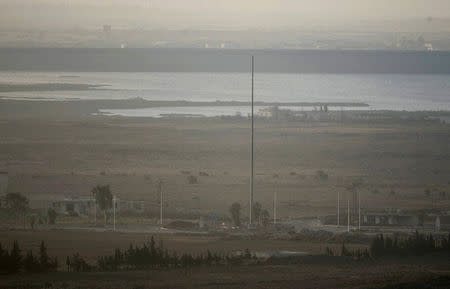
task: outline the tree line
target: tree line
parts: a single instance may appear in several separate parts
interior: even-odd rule
[[[425,235],[416,231],[414,235],[407,237],[409,238],[399,239],[396,235],[392,238],[388,236],[383,236],[383,234],[379,234],[373,240],[370,249],[371,254],[373,257],[392,256],[410,256],[414,255],[418,256],[438,252],[446,252],[450,253],[450,233],[447,238],[443,238],[438,240],[434,238],[432,234]]]
[[[163,246],[162,241],[157,245],[152,235],[150,241],[142,245],[141,247],[130,244],[129,248],[125,250],[115,249],[114,254],[105,256],[100,256],[97,261],[97,266],[89,268],[90,270],[105,271],[136,270],[146,269],[183,268],[187,269],[192,267],[199,266],[226,265],[237,265],[242,264],[245,260],[249,260],[254,258],[247,248],[242,255],[234,256],[220,254],[207,250],[206,252],[195,255],[188,253],[178,255],[176,251],[171,252]]]
[[[218,254],[208,250],[204,253],[194,255],[187,253],[179,255],[175,251],[171,252],[163,246],[162,241],[158,246],[152,236],[150,241],[140,246],[134,246],[130,244],[129,248],[124,250],[116,248],[113,254],[98,257],[96,264],[89,264],[78,252],[71,256],[67,256],[65,265],[68,272],[84,272],[97,271],[110,272],[126,270],[160,269],[177,268],[181,268],[188,269],[197,266],[230,265],[239,265],[254,258],[247,248],[243,254],[234,256]],[[24,257],[20,248],[18,242],[14,241],[10,250],[4,250],[0,243],[0,274],[15,274],[20,272],[33,273],[44,273],[52,271],[57,271],[59,264],[57,258],[48,257],[47,248],[43,240],[41,243],[38,255],[36,257],[30,249]]]
[[[58,267],[58,261],[56,257],[54,258],[48,256],[47,251],[47,247],[43,241],[41,242],[38,255],[36,256],[34,255],[32,250],[27,251],[24,257],[21,250],[17,241],[14,241],[12,246],[10,250],[4,249],[0,243],[0,274],[14,274],[22,271],[32,273],[56,271]]]
[[[29,205],[29,201],[27,197],[20,193],[15,192],[6,194],[4,204],[6,209],[11,210],[15,218],[16,224],[21,218],[24,228],[27,223],[33,230],[37,222],[39,224],[47,223],[55,225],[58,214],[53,208],[49,208],[44,214],[36,214],[36,210],[32,210]],[[113,207],[113,196],[109,185],[96,185],[91,191],[96,203],[96,206],[103,212],[105,225],[107,222],[107,211]],[[73,211],[73,204],[72,209]]]
[[[40,214],[36,214],[36,212],[30,208],[28,198],[24,196],[20,193],[9,193],[5,195],[4,203],[5,209],[11,210],[12,215],[15,219],[16,223],[22,219],[23,224],[24,228],[27,223],[33,230],[36,223],[41,224],[46,223],[51,224],[55,224],[57,216],[57,212],[52,208],[48,209],[45,215]]]
[[[270,222],[270,214],[268,210],[262,207],[262,206],[259,202],[255,202],[252,207],[252,219],[260,225],[264,226],[265,228]],[[234,202],[230,207],[229,212],[230,210],[231,217],[234,225],[238,227],[241,226],[241,210],[242,208],[239,202]]]
[[[420,256],[433,253],[443,253],[447,252],[450,256],[450,233],[447,238],[435,239],[432,234],[420,234],[417,230],[414,235],[401,239],[396,236],[392,237],[381,234],[378,234],[372,241],[369,249],[361,249],[351,250],[346,247],[344,242],[341,248],[340,254],[327,246],[324,253],[329,256],[339,256],[337,255],[348,257],[359,260],[364,259],[374,259],[387,256],[395,257],[414,256]]]

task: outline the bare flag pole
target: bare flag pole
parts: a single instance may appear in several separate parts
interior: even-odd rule
[[[275,190],[274,194],[273,209],[273,223],[276,224],[277,216],[276,217],[277,213],[277,193]]]
[[[252,71],[251,92],[251,168],[250,189],[250,197],[249,216],[249,225],[252,225],[252,209],[253,203],[254,181],[254,56],[252,56]]]
[[[338,190],[337,197],[337,227],[339,227],[340,223],[339,225],[340,219],[340,194]]]
[[[114,195],[113,200],[113,230],[115,233],[116,229],[116,198]]]
[[[162,180],[159,180],[159,184],[160,198],[160,224],[162,227],[163,223],[163,199],[162,184]]]
[[[358,230],[361,230],[361,206],[360,197],[360,193],[358,190]]]
[[[350,201],[348,198],[347,203],[347,232],[351,231],[350,230]]]

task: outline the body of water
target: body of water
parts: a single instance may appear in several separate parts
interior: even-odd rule
[[[370,105],[369,109],[376,110],[386,109],[415,111],[420,110],[450,110],[450,75],[425,74],[305,74],[283,73],[255,73],[255,101],[278,102],[364,102]],[[192,73],[172,72],[144,72],[140,73],[126,72],[23,72],[1,71],[0,76],[0,83],[17,84],[42,83],[76,83],[83,84],[104,85],[103,88],[84,91],[29,91],[1,92],[0,96],[4,98],[61,100],[68,99],[122,99],[139,97],[150,100],[224,101],[250,101],[251,73],[208,73],[196,72]],[[186,114],[196,114],[195,110],[189,109]],[[174,111],[163,111],[169,114]],[[231,112],[224,108],[220,110]]]

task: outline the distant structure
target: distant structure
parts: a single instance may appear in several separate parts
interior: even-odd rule
[[[103,33],[109,33],[113,30],[112,29],[111,25],[103,25]]]
[[[258,113],[261,117],[268,118],[276,120],[286,120],[290,119],[293,115],[294,114],[291,110],[285,109],[281,109],[276,106],[272,106],[274,107],[268,107],[260,109]]]
[[[90,197],[84,198],[67,198],[60,200],[53,200],[47,202],[46,209],[51,209],[55,210],[58,214],[63,215],[80,215],[85,216],[93,214],[95,209],[95,199]]]
[[[47,201],[46,209],[51,209],[55,210],[58,214],[65,215],[76,215],[87,216],[96,214],[96,202],[94,198],[88,197],[82,197],[80,198],[66,198],[58,200]],[[116,213],[122,211],[141,213],[145,210],[149,203],[141,200],[121,200],[114,197],[114,207],[108,211],[112,212],[115,210]]]

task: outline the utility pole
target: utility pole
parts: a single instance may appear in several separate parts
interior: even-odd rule
[[[360,199],[360,193],[358,190],[358,229],[360,232],[361,228],[361,207],[360,204],[361,206],[360,202],[361,204]]]
[[[96,226],[97,224],[97,208],[96,199],[94,199],[94,222]]]
[[[114,195],[113,200],[113,230],[115,233],[116,229],[116,198]]]
[[[348,214],[347,223],[347,232],[351,231],[350,230],[350,201],[348,198],[348,200],[347,204],[348,202],[347,210]]]
[[[254,56],[252,56],[252,70],[251,91],[251,170],[250,191],[250,196],[249,217],[249,226],[253,225],[252,224],[252,208],[253,204],[254,182]]]
[[[340,221],[340,194],[338,191],[337,196],[337,227],[339,227],[340,223],[339,225]]]
[[[160,200],[160,224],[162,227],[163,223],[163,197],[162,184],[162,180],[159,180],[159,181],[158,185],[159,183]]]
[[[276,224],[276,220],[277,208],[276,204],[277,200],[277,193],[275,190],[274,194],[273,209],[273,214],[274,224]]]

